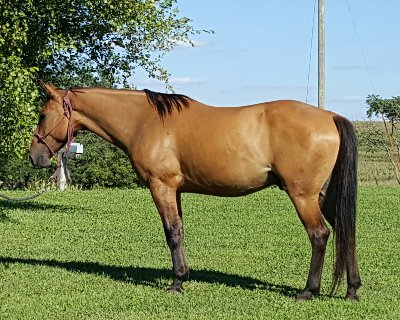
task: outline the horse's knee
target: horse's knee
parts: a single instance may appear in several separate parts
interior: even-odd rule
[[[302,222],[307,232],[313,248],[319,248],[324,249],[330,234],[330,230],[326,225],[323,218],[322,213],[319,207],[318,199],[318,195],[313,197],[295,196],[290,196],[295,206],[300,219]]]

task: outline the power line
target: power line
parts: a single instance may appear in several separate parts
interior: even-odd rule
[[[365,54],[361,40],[360,36],[359,35],[355,21],[353,17],[352,11],[350,7],[349,2],[350,1],[346,0],[347,8],[348,8],[351,20],[354,30],[360,49],[362,54],[364,65],[366,69],[370,82],[373,92],[376,92],[375,87],[370,70]]]
[[[318,0],[318,107],[324,109],[325,107],[325,0]]]
[[[310,80],[311,62],[312,58],[313,42],[315,26],[316,7],[317,0],[315,0],[314,3],[313,14],[313,18],[312,27],[310,44],[309,61],[308,68],[307,83],[306,102],[307,104],[308,102],[309,90]]]

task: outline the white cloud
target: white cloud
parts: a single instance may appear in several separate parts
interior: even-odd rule
[[[173,77],[170,79],[170,83],[173,87],[175,85],[179,86],[196,85],[202,85],[207,83],[209,81],[202,79],[195,79],[187,77]]]
[[[164,84],[164,83],[158,80],[151,78],[147,79],[142,79],[134,81],[134,84],[138,87],[155,86],[165,85]]]
[[[204,47],[209,45],[206,41],[196,40],[191,40],[191,42],[187,40],[173,40],[173,41],[178,47],[183,48],[201,47]]]

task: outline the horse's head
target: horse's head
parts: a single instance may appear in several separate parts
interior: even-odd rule
[[[71,137],[69,133],[71,129],[70,125],[71,109],[66,108],[66,94],[64,90],[57,90],[52,84],[43,84],[42,86],[50,98],[44,105],[39,115],[39,121],[34,133],[29,152],[29,156],[32,164],[35,168],[41,168],[49,166],[51,163],[51,158],[63,147],[65,143],[70,143]]]

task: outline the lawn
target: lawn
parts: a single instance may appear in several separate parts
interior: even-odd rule
[[[220,319],[400,319],[400,247],[399,224],[400,188],[364,186],[359,190],[358,233],[358,252],[363,285],[359,290],[360,302],[356,303],[343,300],[345,289],[344,283],[335,297],[328,297],[332,268],[332,239],[329,243],[323,277],[322,295],[309,302],[295,302],[293,297],[305,284],[310,258],[310,246],[305,232],[286,195],[275,187],[243,198],[221,198],[196,195],[183,195],[186,251],[191,273],[183,294],[172,294],[165,290],[171,280],[171,263],[160,221],[147,189],[86,191],[72,190],[64,192],[50,191],[32,202],[18,203],[0,202],[0,319]],[[15,196],[21,192],[10,192]]]

